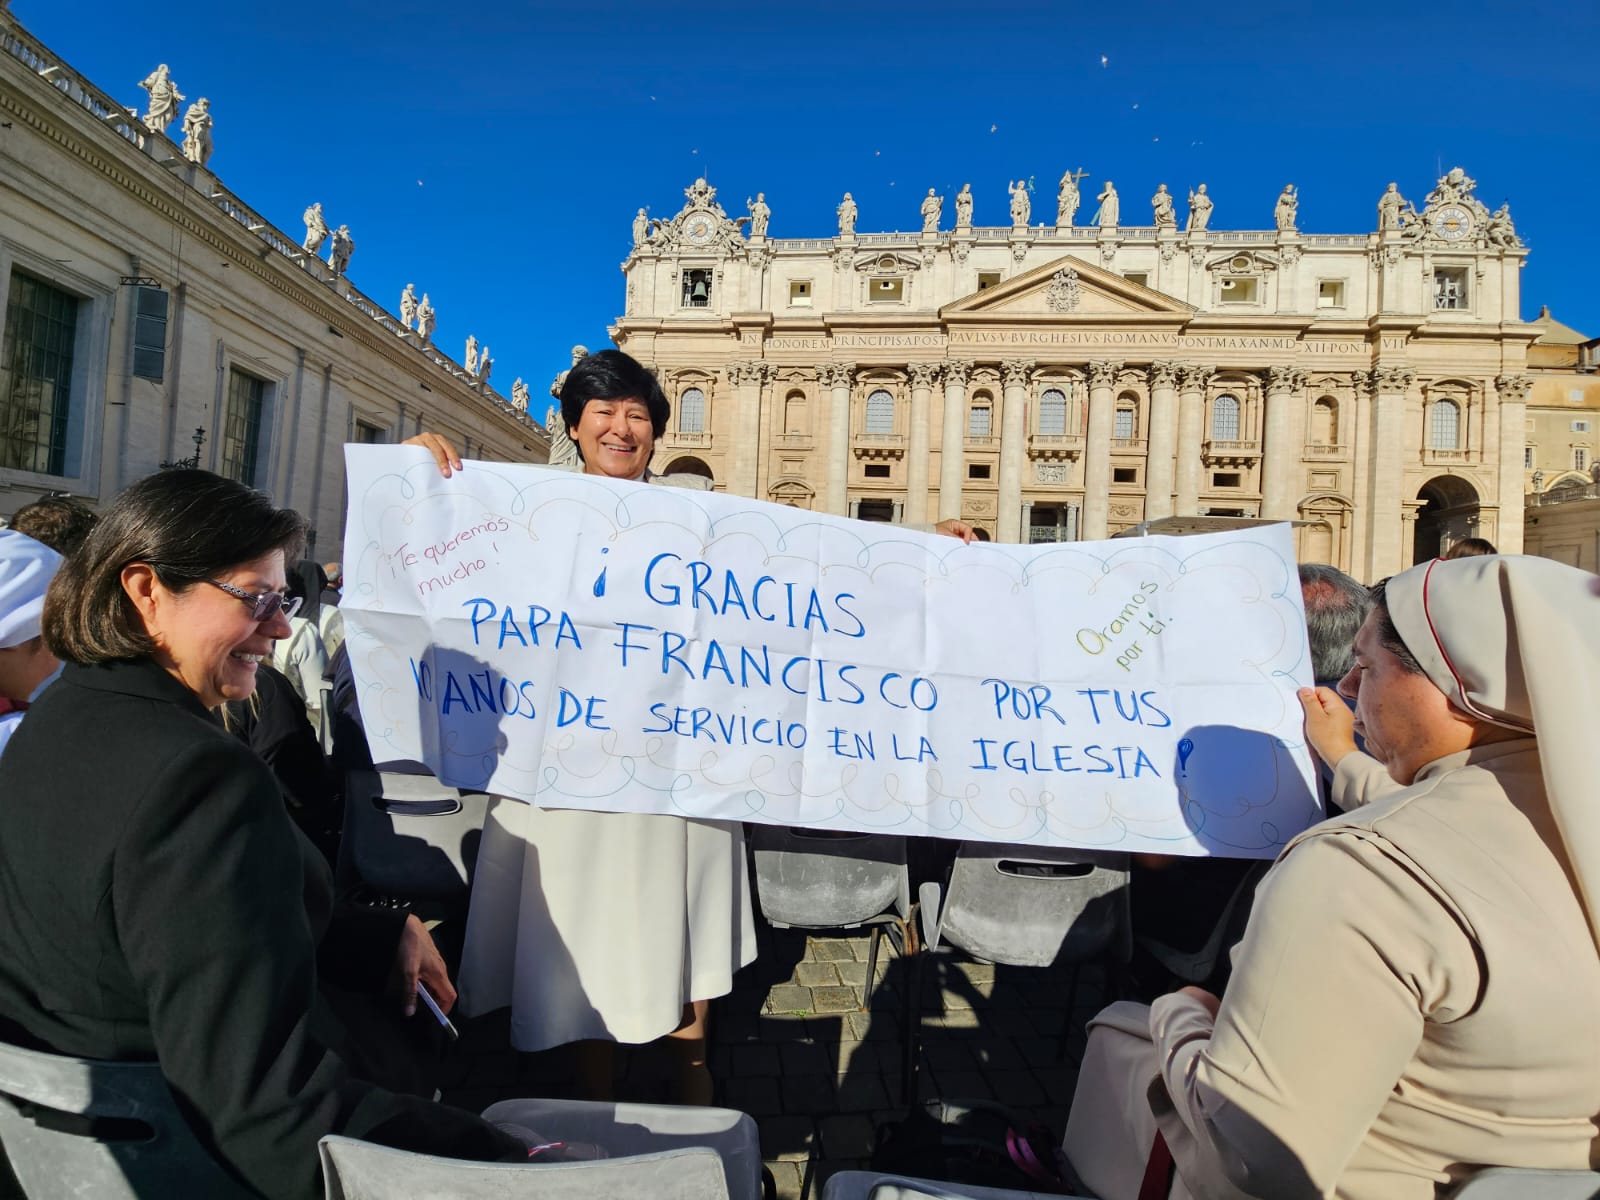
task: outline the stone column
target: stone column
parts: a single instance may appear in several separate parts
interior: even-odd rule
[[[1178,415],[1176,385],[1178,372],[1177,364],[1169,361],[1157,361],[1150,364],[1148,375],[1151,401],[1147,431],[1147,453],[1145,479],[1145,519],[1150,520],[1172,515]]]
[[[1403,508],[1403,457],[1402,448],[1407,393],[1416,376],[1409,368],[1379,367],[1357,374],[1357,381],[1372,394],[1371,429],[1366,503],[1367,533],[1367,552],[1364,570],[1366,580],[1377,580],[1403,569],[1411,554],[1411,547],[1402,540],[1412,532],[1397,519]]]
[[[1197,516],[1202,466],[1202,444],[1204,440],[1204,393],[1206,385],[1214,370],[1209,364],[1178,364],[1179,380],[1177,451],[1174,516]]]
[[[1304,441],[1303,414],[1298,393],[1304,384],[1305,371],[1291,366],[1273,366],[1265,372],[1265,393],[1262,495],[1262,516],[1270,520],[1293,520],[1296,514],[1299,477]]]
[[[1494,381],[1500,405],[1500,441],[1498,463],[1499,517],[1495,543],[1501,553],[1521,553],[1523,548],[1524,459],[1526,402],[1531,383],[1528,375],[1501,375]]]
[[[970,361],[948,361],[943,364],[944,398],[941,449],[941,468],[937,514],[939,520],[960,518],[962,509],[962,487],[964,471],[964,441],[966,429],[966,388],[969,375],[975,364]]]
[[[850,407],[850,390],[855,370],[854,363],[827,363],[818,368],[818,379],[831,390],[825,500],[824,511],[839,515],[846,515],[849,454]]]
[[[734,387],[734,441],[731,457],[731,477],[727,482],[729,491],[736,495],[756,498],[757,467],[760,450],[758,431],[762,383],[766,377],[768,364],[761,361],[736,361],[726,364],[728,379]]]
[[[1028,382],[1036,363],[1031,360],[1007,360],[1001,363],[1003,382],[1003,403],[998,488],[997,541],[1013,543],[1020,541],[1022,471],[1026,458],[1026,412],[1028,404]]]
[[[905,511],[911,524],[919,526],[928,522],[928,472],[931,432],[931,391],[941,374],[941,364],[934,362],[910,363],[908,370],[912,384],[907,458]]]
[[[1082,540],[1101,540],[1108,536],[1111,433],[1114,427],[1114,392],[1117,375],[1123,363],[1109,360],[1096,360],[1088,364],[1090,383],[1089,407],[1084,454],[1084,499],[1081,534]]]

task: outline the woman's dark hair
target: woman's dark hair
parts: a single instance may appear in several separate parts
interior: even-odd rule
[[[660,438],[665,432],[670,415],[670,405],[654,374],[633,358],[620,350],[610,349],[591,354],[581,359],[568,371],[559,393],[563,421],[569,433],[579,424],[586,404],[595,399],[616,400],[637,398],[649,411],[655,438]]]
[[[1421,675],[1425,673],[1393,623],[1386,600],[1386,586],[1390,579],[1386,578],[1371,586],[1370,595],[1372,604],[1371,617],[1374,621],[1380,645],[1394,655],[1406,672]]]
[[[165,587],[180,593],[198,582],[281,549],[288,559],[298,554],[308,529],[305,519],[292,510],[276,508],[265,494],[203,470],[163,470],[130,486],[112,503],[76,554],[66,559],[47,589],[41,631],[48,646],[60,659],[81,665],[144,657],[156,649],[121,583],[122,568],[134,562],[148,563]]]
[[[1493,555],[1497,553],[1496,547],[1489,540],[1479,537],[1468,537],[1457,540],[1440,558],[1447,560],[1452,560],[1465,557]]]

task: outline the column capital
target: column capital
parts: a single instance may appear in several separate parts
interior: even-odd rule
[[[913,388],[930,388],[940,381],[944,368],[944,364],[937,362],[914,362],[909,364],[907,369]]]
[[[953,384],[965,387],[967,383],[971,373],[975,368],[975,362],[971,360],[947,360],[942,364],[944,381],[947,386]]]
[[[1522,403],[1526,401],[1531,385],[1531,380],[1528,376],[1520,374],[1508,374],[1497,377],[1493,383],[1502,402]]]
[[[1102,359],[1091,361],[1087,364],[1091,388],[1109,388],[1115,386],[1117,375],[1124,365],[1119,361]]]
[[[724,371],[730,383],[738,385],[744,382],[755,370],[755,364],[744,360],[733,360],[724,364]]]
[[[1407,367],[1379,366],[1369,370],[1353,372],[1353,376],[1357,387],[1363,389],[1374,396],[1380,393],[1405,393],[1415,381],[1417,372]]]
[[[851,386],[856,368],[854,363],[831,362],[819,365],[817,369],[819,381],[828,386],[838,388]]]
[[[1268,367],[1264,374],[1266,394],[1296,391],[1303,387],[1307,373],[1300,367],[1279,365]]]
[[[1165,360],[1150,362],[1148,373],[1149,384],[1152,389],[1161,388],[1173,388],[1177,380],[1180,364]]]
[[[1201,392],[1215,372],[1215,368],[1207,364],[1181,363],[1176,364],[1180,375],[1180,389],[1187,392]]]
[[[1008,387],[1018,386],[1025,387],[1029,381],[1031,374],[1037,365],[1036,360],[1024,359],[1008,359],[1001,362],[1001,369],[1004,385]]]

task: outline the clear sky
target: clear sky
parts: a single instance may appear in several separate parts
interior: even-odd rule
[[[831,236],[841,193],[855,194],[861,232],[919,229],[918,205],[930,185],[949,196],[972,182],[976,224],[1008,224],[1006,181],[1023,175],[1037,181],[1036,218],[1053,219],[1055,183],[1066,168],[1085,168],[1087,197],[1114,179],[1127,223],[1149,222],[1147,199],[1163,181],[1180,197],[1202,180],[1215,200],[1213,229],[1268,229],[1278,190],[1297,183],[1303,232],[1351,233],[1374,229],[1376,200],[1391,179],[1418,207],[1443,170],[1462,165],[1492,208],[1506,200],[1531,254],[1521,280],[1524,318],[1549,303],[1555,316],[1591,336],[1600,335],[1600,153],[1600,5],[1594,0],[1434,3],[1238,4],[882,2],[641,3],[636,0],[333,0],[294,4],[195,4],[152,9],[109,0],[13,0],[13,12],[39,38],[125,105],[144,102],[136,83],[163,61],[186,96],[211,98],[217,150],[210,165],[233,191],[298,239],[302,209],[319,199],[331,224],[349,223],[356,243],[351,279],[393,311],[406,281],[430,293],[440,318],[436,341],[459,360],[468,332],[492,347],[498,389],[524,376],[542,416],[545,388],[576,342],[598,349],[622,307],[631,218],[640,205],[669,218],[696,175],[706,175],[731,215],[743,215],[746,197],[765,190],[774,237]]]

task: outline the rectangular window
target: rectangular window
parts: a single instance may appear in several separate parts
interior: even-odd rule
[[[991,432],[992,410],[986,405],[975,405],[969,409],[969,416],[968,437],[988,437]]]
[[[1577,471],[1583,471],[1587,469],[1587,453],[1585,449],[1581,448],[1575,448],[1573,452],[1573,469]]]
[[[265,382],[231,367],[222,433],[220,474],[253,487],[255,480]]]
[[[705,397],[703,389],[696,387],[690,387],[685,389],[680,397],[678,407],[679,431],[683,433],[703,433],[705,429]]]
[[[891,471],[890,466],[886,464],[866,464],[863,469],[865,478],[880,479],[890,479]]]
[[[796,280],[789,283],[789,305],[796,307],[810,307],[812,303],[812,295],[811,282],[807,280]]]
[[[1134,467],[1125,468],[1113,468],[1112,477],[1112,482],[1122,484],[1138,484],[1138,469]]]
[[[1001,272],[979,272],[978,277],[978,290],[981,291],[998,286],[1001,281]]]
[[[1585,433],[1590,432],[1590,424],[1589,420],[1583,419],[1576,419],[1571,421],[1570,428],[1571,432],[1578,432]]]
[[[892,523],[894,514],[894,505],[892,500],[872,500],[864,499],[858,502],[857,516],[861,521]]]
[[[682,296],[681,303],[683,307],[710,307],[713,279],[713,272],[709,269],[689,269],[682,272]]]
[[[1130,409],[1120,409],[1115,412],[1114,425],[1114,437],[1118,439],[1130,439],[1134,437],[1135,419],[1135,413]]]
[[[1259,292],[1259,280],[1253,277],[1238,278],[1232,277],[1222,279],[1219,285],[1219,299],[1224,304],[1256,304]]]
[[[0,461],[0,466],[57,476],[66,474],[66,456],[79,300],[69,294],[21,272],[13,270],[0,353]]]
[[[991,464],[969,464],[967,474],[968,480],[989,480],[991,477]]]
[[[1345,307],[1345,280],[1318,280],[1317,309],[1337,309]]]
[[[1535,450],[1533,446],[1525,446],[1524,465],[1524,470],[1531,470],[1535,468]]]
[[[877,278],[869,281],[869,302],[901,302],[904,298],[904,280],[898,276],[891,278]]]
[[[1213,487],[1219,489],[1226,489],[1239,488],[1241,484],[1241,473],[1220,472],[1213,475]]]
[[[1149,276],[1147,272],[1125,272],[1124,276],[1128,281],[1143,286],[1148,286]]]
[[[154,287],[138,286],[135,290],[134,348],[133,375],[157,382],[163,382],[169,295],[166,291]]]
[[[1465,268],[1437,268],[1434,272],[1434,309],[1442,311],[1465,310],[1468,306],[1467,272]]]
[[[359,444],[385,444],[387,431],[382,427],[363,421],[358,420],[356,424],[354,441]]]

